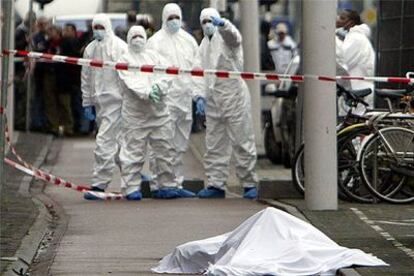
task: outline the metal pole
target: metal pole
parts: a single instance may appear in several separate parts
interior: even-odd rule
[[[260,70],[259,35],[259,23],[258,0],[239,0],[240,5],[241,17],[241,30],[243,38],[244,60],[244,66],[246,71],[259,72]],[[256,80],[247,82],[251,95],[252,117],[257,149],[258,154],[264,154],[264,147],[262,131],[261,114],[261,99],[260,82]]]
[[[304,108],[305,172],[305,181],[306,185],[305,198],[307,208],[311,210],[336,210],[338,206],[337,197],[337,158],[336,135],[336,96],[335,83],[318,81],[307,77],[304,84]],[[316,0],[312,1],[303,1],[303,58],[304,75],[314,75],[335,76],[336,69],[335,60],[335,42],[334,37],[337,1]]]
[[[15,57],[10,55],[9,62],[9,76],[7,102],[7,110],[6,114],[7,120],[7,124],[9,132],[10,137],[13,137],[14,131],[14,115],[15,111],[14,106],[15,101],[14,92],[14,84],[15,74],[14,76],[15,68],[15,61],[14,63]],[[15,24],[14,26],[15,18],[15,13],[11,13],[11,22],[12,22],[10,30],[10,38],[9,49],[15,49]],[[15,5],[13,0],[12,3],[12,10],[15,11]]]
[[[4,169],[5,145],[5,111],[7,100],[7,95],[9,75],[9,65],[10,57],[6,55],[2,57],[1,68],[1,83],[0,106],[0,118],[1,116],[0,125],[0,191],[5,184]],[[3,20],[1,23],[2,28],[1,46],[2,50],[6,48],[9,48],[11,39],[10,37],[10,33],[12,26],[12,20],[11,16],[13,11],[12,8],[12,0],[2,0],[1,12]]]
[[[33,86],[33,78],[31,66],[31,60],[29,60],[28,63],[29,64],[28,69],[27,80],[26,101],[26,124],[25,129],[26,131],[30,131],[31,119],[31,103],[33,92],[32,94]],[[28,51],[32,51],[32,46],[33,24],[33,0],[29,0],[29,34]]]

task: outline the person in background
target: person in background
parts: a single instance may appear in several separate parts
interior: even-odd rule
[[[137,25],[137,14],[135,10],[129,10],[126,14],[126,26],[120,26],[116,27],[114,31],[115,35],[119,37],[123,40],[126,41],[127,39],[127,34],[129,30],[132,26]]]
[[[111,181],[116,162],[119,152],[119,141],[121,129],[121,121],[122,89],[120,80],[116,70],[101,68],[93,68],[84,66],[81,71],[82,104],[84,108],[85,117],[91,120],[95,120],[94,107],[96,111],[96,119],[98,127],[98,132],[96,137],[95,160],[91,190],[103,192]],[[86,47],[83,58],[117,62],[127,50],[127,44],[121,39],[114,34],[109,17],[104,14],[98,14],[94,16],[92,24],[94,36],[94,40]],[[84,194],[84,198],[89,200],[100,199],[88,192]]]
[[[358,13],[352,10],[344,10],[339,13],[336,24],[336,28],[343,28],[346,34],[341,47],[342,47],[343,62],[350,76],[354,76],[369,77],[374,76],[375,70],[375,52],[370,41],[371,31],[368,25],[363,23]],[[369,105],[369,109],[374,107],[374,83],[369,81],[357,80],[351,80],[351,86],[353,90],[369,88],[372,89],[373,93],[365,97],[364,99]],[[354,112],[361,114],[365,112],[366,108],[360,103]]]
[[[82,105],[82,96],[80,88],[80,74],[81,66],[74,66],[70,64],[62,64],[60,73],[58,77],[58,87],[62,88],[64,92],[70,95],[71,107],[73,122],[73,134],[87,134],[89,131],[89,121],[84,117]],[[80,45],[79,40],[77,37],[77,30],[75,25],[71,23],[66,23],[63,29],[60,47],[60,54],[66,56],[80,57]]]
[[[14,125],[15,129],[21,130],[25,130],[26,126],[26,104],[27,96],[26,98],[27,89],[26,82],[28,75],[28,63],[22,61],[18,61],[15,63],[14,86],[14,108],[15,112],[14,117]],[[30,25],[29,18],[29,13],[27,13],[23,21],[16,27],[15,34],[15,48],[18,50],[28,50],[30,39],[29,35],[30,35],[29,29]],[[33,12],[33,21],[36,21],[36,16]]]
[[[295,41],[291,37],[289,34],[288,27],[285,23],[282,22],[277,24],[274,31],[275,31],[276,36],[271,40],[267,43],[269,49],[274,63],[276,74],[284,74],[290,62],[295,55],[297,55],[297,45]]]
[[[267,45],[269,39],[269,35],[271,27],[270,23],[266,21],[262,20],[260,27],[260,47],[261,65],[261,69],[264,70],[273,70],[275,69],[269,49]]]
[[[172,141],[172,130],[171,119],[168,113],[168,108],[165,102],[165,96],[171,83],[172,79],[166,76],[162,76],[143,74],[137,74],[131,71],[117,71],[123,84],[122,129],[120,157],[121,171],[121,187],[126,198],[130,200],[139,200],[143,197],[140,190],[143,166],[149,145],[153,149],[156,172],[154,171],[157,181],[160,185],[158,190],[152,191],[153,197],[163,199],[183,197],[187,194],[191,197],[195,195],[188,191],[178,189],[173,168],[173,161],[174,153]],[[162,65],[162,59],[157,52],[146,48],[147,37],[145,29],[141,26],[132,26],[129,31],[127,37],[129,51],[122,56],[120,62],[137,65],[151,64],[156,65]]]
[[[257,189],[258,179],[255,168],[257,158],[254,133],[252,124],[250,95],[246,82],[241,79],[221,79],[208,76],[203,79],[203,84],[199,89],[204,90],[206,97],[206,152],[204,156],[204,166],[207,178],[207,187],[198,193],[199,198],[224,198],[227,178],[228,178],[230,160],[233,154],[236,165],[236,173],[239,180],[244,189],[244,198],[253,199],[257,197]],[[199,48],[199,53],[195,66],[207,69],[233,71],[243,71],[243,62],[242,36],[235,26],[229,21],[220,17],[218,11],[212,8],[202,9],[200,16],[200,22],[204,33],[204,37]]]
[[[71,90],[66,80],[72,76],[66,75],[67,71],[67,67],[72,65],[55,62],[51,62],[47,64],[44,77],[44,94],[45,112],[49,125],[49,131],[54,135],[65,135],[69,136],[73,135],[73,121],[71,109]],[[46,52],[50,54],[61,54],[62,31],[60,27],[53,25],[48,28],[48,44]],[[63,132],[59,129],[63,126]]]
[[[35,62],[29,61],[34,68],[34,93],[30,96],[32,97],[31,104],[31,116],[30,129],[33,131],[49,132],[49,128],[47,118],[45,114],[44,93],[44,80],[47,69],[47,66],[50,64],[42,61],[37,61]],[[38,52],[47,52],[48,46],[47,32],[49,25],[49,21],[45,16],[40,16],[36,22],[36,27],[37,31],[34,34],[31,42],[33,51]]]
[[[161,55],[166,62],[165,66],[173,66],[183,68],[192,68],[197,52],[198,46],[196,41],[192,36],[182,29],[182,13],[181,8],[176,4],[170,3],[164,6],[162,14],[162,28],[149,39],[147,47],[154,50]],[[194,94],[193,87],[193,78],[186,76],[179,76],[174,78],[167,95],[167,102],[172,122],[173,138],[173,142],[175,151],[174,162],[174,167],[180,188],[184,180],[182,157],[188,148],[189,139],[192,125],[192,99],[196,100],[200,110],[203,109],[203,99]]]
[[[87,45],[94,39],[93,36],[92,21],[88,20],[86,24],[88,29],[79,36],[80,52],[81,56],[83,56],[84,51]]]
[[[136,25],[140,25],[140,26],[144,27],[145,31],[146,31],[147,39],[148,39],[154,34],[155,28],[151,18],[147,15],[146,14],[139,16],[139,17],[136,22]]]
[[[127,13],[127,33],[131,27],[137,25],[137,12],[134,10],[129,10]]]

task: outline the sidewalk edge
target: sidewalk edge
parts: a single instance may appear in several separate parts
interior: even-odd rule
[[[33,197],[32,199],[39,211],[39,214],[36,219],[34,223],[28,232],[28,233],[23,239],[20,246],[16,252],[15,257],[18,259],[12,263],[7,270],[4,275],[26,275],[27,272],[35,256],[39,246],[41,242],[46,235],[50,219],[50,215],[48,211],[41,201]]]
[[[35,257],[40,244],[48,231],[48,226],[52,220],[51,216],[41,200],[39,200],[36,196],[31,194],[29,190],[34,177],[25,176],[22,179],[18,192],[23,195],[30,197],[39,212],[33,224],[24,238],[21,243],[15,254],[17,260],[10,264],[4,275],[25,275]],[[38,157],[33,164],[34,167],[40,167],[45,162],[47,154],[53,141],[53,136],[47,136],[47,142],[40,152]]]

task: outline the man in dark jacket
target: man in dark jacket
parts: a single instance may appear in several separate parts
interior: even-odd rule
[[[47,119],[45,115],[44,106],[44,94],[43,96],[44,80],[45,70],[48,65],[42,62],[36,61],[36,63],[33,63],[34,67],[34,83],[35,85],[34,94],[30,96],[32,97],[31,106],[31,130],[38,131],[47,131]],[[42,16],[37,19],[36,24],[37,32],[34,34],[31,42],[33,51],[40,52],[46,52],[47,48],[47,42],[46,35],[49,22],[47,18]]]
[[[73,132],[77,134],[85,134],[89,132],[89,127],[90,123],[83,115],[82,100],[82,96],[80,88],[80,66],[69,64],[62,64],[58,75],[57,86],[64,90],[63,92],[70,95],[72,116],[73,120]],[[80,57],[80,50],[81,46],[77,34],[76,26],[71,23],[66,23],[63,29],[62,38],[60,45],[60,54],[66,56]]]

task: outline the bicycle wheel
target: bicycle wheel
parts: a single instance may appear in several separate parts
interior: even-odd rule
[[[296,154],[294,160],[292,168],[292,180],[295,187],[301,194],[304,194],[305,190],[304,161],[304,144],[302,144]],[[343,193],[341,189],[338,189],[338,195],[340,199],[345,200],[347,199],[347,196]]]
[[[340,189],[349,199],[362,203],[370,203],[374,202],[374,198],[369,190],[365,186],[361,177],[359,168],[358,153],[363,141],[372,132],[369,128],[365,126],[344,133],[338,136],[337,142],[338,152],[338,185]]]
[[[292,171],[292,180],[295,187],[301,194],[304,194],[305,189],[304,182],[304,144],[302,144],[299,148],[295,155],[293,162]]]
[[[410,175],[414,169],[414,131],[405,128],[397,127],[389,127],[380,130],[368,140],[361,150],[360,167],[362,177],[367,188],[378,198],[391,203],[407,203],[414,202],[414,196],[406,191],[411,191],[412,180],[413,176]]]

